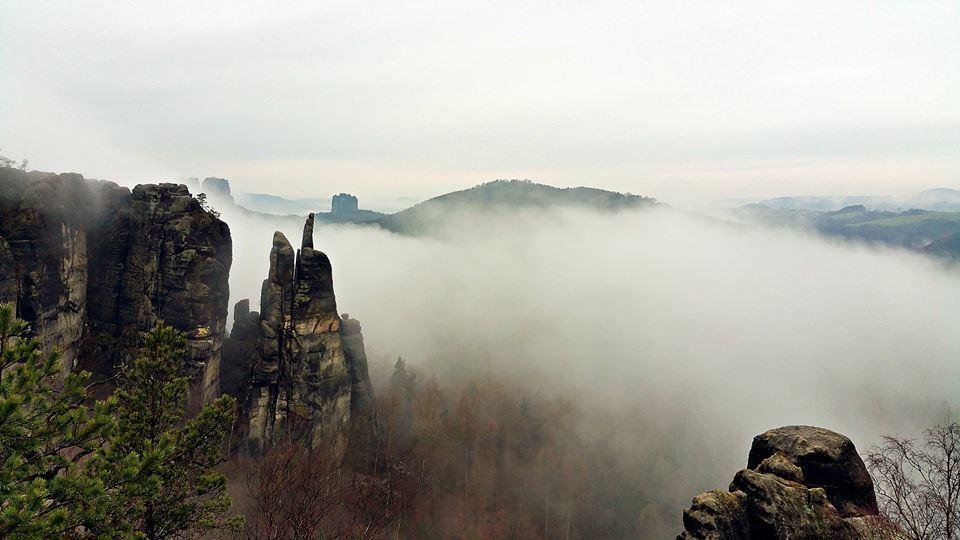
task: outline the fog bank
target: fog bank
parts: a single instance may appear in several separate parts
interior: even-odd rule
[[[361,320],[371,358],[403,356],[412,366],[441,378],[489,372],[520,382],[538,395],[563,394],[600,413],[615,412],[625,455],[644,453],[644,459],[669,459],[661,475],[683,474],[683,484],[664,496],[680,506],[702,489],[724,486],[734,470],[741,467],[752,437],[769,428],[790,424],[817,424],[847,434],[863,450],[884,433],[909,433],[946,418],[958,395],[960,344],[960,275],[932,260],[907,253],[837,244],[787,231],[743,227],[662,209],[613,214],[542,210],[499,215],[459,214],[437,238],[403,237],[371,227],[318,226],[314,245],[331,256],[339,310]],[[248,295],[257,305],[260,283],[267,271],[271,229],[227,217],[234,235],[233,301]],[[299,241],[300,231],[286,222],[288,239]]]

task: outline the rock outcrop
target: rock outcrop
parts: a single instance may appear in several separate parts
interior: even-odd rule
[[[754,438],[746,469],[737,472],[727,491],[715,490],[694,497],[692,506],[683,513],[684,532],[677,538],[681,540],[819,539],[824,538],[857,540],[898,538],[893,527],[879,515],[872,481],[852,442],[846,437],[822,428],[806,426],[789,426],[768,431]]]
[[[223,178],[211,177],[207,177],[200,184],[199,189],[209,197],[213,201],[219,204],[234,204],[234,200],[231,192],[231,188],[228,180]]]
[[[349,367],[352,387],[351,392],[351,411],[356,412],[362,412],[367,410],[373,399],[373,390],[368,371],[368,363],[361,325],[358,320],[350,318],[348,314],[343,314],[341,322],[341,337],[345,356]]]
[[[229,338],[225,341],[223,346],[220,378],[220,387],[221,393],[239,397],[246,396],[247,386],[255,362],[258,357],[258,345],[260,320],[259,313],[255,311],[250,312],[250,303],[248,298],[235,303],[233,325]]]
[[[343,193],[332,196],[331,207],[331,213],[337,215],[350,215],[358,212],[358,198],[352,195]]]
[[[182,184],[139,185],[131,191],[110,182],[87,180],[77,174],[51,174],[0,167],[0,301],[15,303],[18,316],[28,321],[47,347],[57,347],[62,351],[65,370],[88,369],[100,379],[114,375],[120,362],[133,353],[144,331],[161,319],[187,335],[189,357],[184,370],[194,376],[191,404],[208,400],[218,392],[220,351],[224,337],[228,298],[228,275],[232,259],[231,237],[228,226],[203,208]]]
[[[306,221],[300,250],[295,251],[283,233],[275,233],[270,254],[270,270],[261,290],[261,308],[258,314],[238,303],[236,325],[226,348],[230,353],[224,365],[225,381],[233,384],[234,373],[248,372],[246,377],[224,391],[235,391],[241,404],[237,449],[254,455],[259,454],[281,437],[295,440],[314,448],[326,445],[339,455],[345,450],[351,413],[366,406],[371,394],[359,323],[351,320],[345,325],[338,314],[333,285],[331,263],[324,253],[313,248],[313,214]],[[253,336],[254,319],[259,319]]]

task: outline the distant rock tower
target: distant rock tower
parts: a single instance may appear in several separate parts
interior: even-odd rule
[[[347,215],[357,213],[358,209],[358,198],[352,195],[344,193],[341,193],[332,197],[331,213],[335,215]]]
[[[200,190],[206,194],[212,202],[219,204],[228,203],[232,204],[234,200],[232,196],[229,182],[227,179],[214,177],[206,177],[200,185]]]

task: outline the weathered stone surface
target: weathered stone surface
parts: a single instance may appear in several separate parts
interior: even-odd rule
[[[779,451],[764,460],[755,468],[759,472],[772,474],[788,480],[800,483],[804,482],[803,471],[791,462],[788,456]]]
[[[235,444],[244,451],[257,455],[280,437],[295,439],[315,448],[325,444],[339,454],[344,451],[352,412],[357,407],[366,406],[371,395],[366,369],[366,360],[359,324],[352,321],[346,336],[337,309],[330,262],[325,254],[313,248],[313,218],[311,214],[304,226],[302,248],[296,252],[282,233],[275,233],[270,256],[270,271],[262,286],[256,353],[252,361],[243,353],[253,346],[247,327],[253,325],[244,309],[237,309],[244,321],[239,320],[227,348],[230,352],[224,372],[242,371],[249,364],[247,380],[235,385],[242,408]]]
[[[350,371],[350,375],[352,383],[351,396],[351,410],[355,413],[367,411],[373,399],[373,390],[368,370],[368,362],[361,325],[358,320],[350,318],[348,314],[343,314],[341,324],[341,338],[343,342],[343,348]]]
[[[84,330],[87,309],[88,255],[88,235],[95,238],[101,224],[109,220],[109,207],[129,196],[129,192],[111,183],[87,181],[75,174],[28,173],[15,169],[0,167],[0,237],[4,238],[6,263],[0,269],[2,285],[0,301],[15,302],[18,316],[26,320],[48,348],[58,347],[63,352],[64,369],[72,369]]]
[[[810,488],[799,483],[784,479],[772,474],[767,474],[747,469],[737,473],[729,489],[743,492],[747,517],[750,524],[751,538],[792,539],[855,539],[859,538],[854,528],[847,524],[830,502],[822,488]]]
[[[229,338],[223,343],[220,378],[220,393],[235,396],[245,396],[247,392],[246,386],[258,355],[258,347],[260,316],[256,311],[251,312],[248,298],[236,303],[234,310],[234,322]]]
[[[877,515],[875,495],[870,477],[852,442],[844,436],[822,428],[806,426],[789,426],[768,431],[755,438],[748,458],[748,468],[737,472],[728,492],[710,491],[695,497],[692,507],[683,512],[684,531],[678,538],[687,540],[702,539],[744,540],[763,539],[812,539],[887,540],[901,537],[895,527]]]
[[[750,527],[745,506],[746,495],[742,491],[726,492],[719,490],[714,490],[703,493],[694,498],[692,506],[683,512],[683,523],[686,531],[680,535],[681,539],[693,538],[708,540],[743,540],[751,538]]]
[[[314,213],[309,213],[304,227],[301,245],[303,249],[313,249],[314,245],[313,243],[314,221]]]
[[[161,319],[188,335],[189,357],[184,369],[195,377],[190,399],[194,403],[211,398],[218,390],[219,358],[224,332],[228,294],[227,278],[232,256],[229,230],[225,223],[203,209],[182,184],[139,185],[132,191],[109,182],[87,180],[76,174],[29,173],[3,167],[0,172],[0,261],[6,261],[0,268],[0,301],[16,301],[18,315],[28,321],[47,347],[58,347],[63,353],[65,369],[87,368],[100,378],[113,375],[119,362],[133,353],[144,331]]]
[[[789,426],[768,431],[755,437],[750,451],[747,468],[757,468],[763,461],[778,453],[802,470],[806,484],[823,487],[832,503],[844,517],[871,515],[879,514],[872,480],[853,443],[847,437],[823,428],[807,426]]]

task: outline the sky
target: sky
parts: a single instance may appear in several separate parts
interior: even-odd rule
[[[960,1],[735,2],[618,1],[258,2],[62,2],[13,0],[0,3],[0,150],[9,157],[30,159],[32,168],[132,183],[209,176],[229,177],[235,190],[305,198],[352,191],[364,200],[420,199],[499,178],[524,178],[559,186],[587,185],[648,195],[680,205],[725,199],[827,194],[892,194],[960,185]]]

